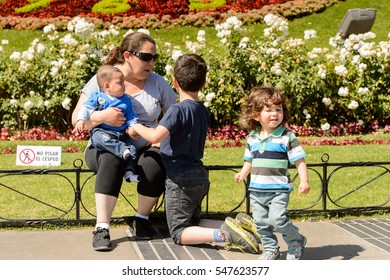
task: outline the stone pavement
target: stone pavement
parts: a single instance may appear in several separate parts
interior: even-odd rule
[[[223,244],[211,244],[203,246],[180,246],[173,244],[165,229],[157,229],[155,239],[151,241],[135,241],[131,234],[131,229],[124,225],[115,225],[110,230],[113,247],[112,252],[95,252],[91,245],[93,227],[79,230],[71,230],[21,231],[0,229],[0,260],[138,260],[143,259],[168,260],[172,259],[237,260],[256,260],[260,255],[248,254],[232,249],[228,251],[224,249]],[[306,222],[293,222],[299,228],[301,233],[306,236],[308,240],[303,259],[308,260],[390,260],[390,219],[381,219],[359,220],[342,222],[322,221]],[[208,220],[202,220],[204,226],[219,227],[222,221]],[[280,235],[278,235],[283,259],[286,254],[286,246]]]

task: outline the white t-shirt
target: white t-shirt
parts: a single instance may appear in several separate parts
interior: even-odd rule
[[[163,77],[153,72],[151,72],[145,81],[144,88],[138,93],[129,95],[131,99],[134,110],[138,117],[138,121],[137,122],[149,127],[156,127],[158,124],[158,120],[160,116],[161,112],[165,112],[171,105],[176,103],[177,99],[177,96],[173,89]],[[94,75],[83,88],[82,91],[89,96],[92,92],[101,91],[98,85],[96,75]],[[142,138],[133,141],[138,150],[143,147],[148,143]]]

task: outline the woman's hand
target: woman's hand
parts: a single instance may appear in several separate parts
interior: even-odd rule
[[[97,112],[93,113],[95,114],[99,113],[99,118],[101,121],[101,123],[104,123],[108,125],[116,127],[120,127],[126,120],[126,119],[121,109],[113,107],[110,107],[102,111]]]

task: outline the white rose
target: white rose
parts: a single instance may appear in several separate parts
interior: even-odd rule
[[[33,102],[32,102],[29,100],[23,104],[25,105],[23,106],[26,111],[28,111],[34,106]]]
[[[330,128],[330,124],[329,123],[325,123],[321,125],[321,129],[324,131],[331,129]]]
[[[71,99],[67,97],[66,97],[62,103],[62,107],[66,109],[66,110],[70,110],[69,103],[70,105]]]
[[[348,106],[349,109],[354,110],[358,108],[359,104],[358,102],[353,100],[352,102],[351,100],[351,102]]]

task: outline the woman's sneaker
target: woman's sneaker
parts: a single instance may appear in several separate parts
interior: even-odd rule
[[[245,213],[238,213],[235,219],[241,227],[250,232],[255,236],[258,243],[261,243],[261,237],[259,233],[258,234],[256,226],[254,223],[253,218],[249,215]]]
[[[95,251],[110,251],[111,249],[111,242],[110,238],[109,229],[103,228],[98,227],[94,232],[93,230],[93,238],[92,242],[93,248]]]
[[[279,249],[264,249],[264,251],[262,255],[260,256],[259,260],[279,260],[280,258],[280,253]]]
[[[300,260],[302,256],[307,242],[307,238],[305,236],[301,235],[301,239],[293,242],[288,246],[288,250],[286,258],[288,260]]]
[[[230,217],[227,217],[219,230],[225,235],[226,240],[228,243],[225,248],[227,250],[232,247],[236,247],[245,252],[256,254],[259,253],[259,245],[255,237],[249,232],[240,227],[236,220]]]

